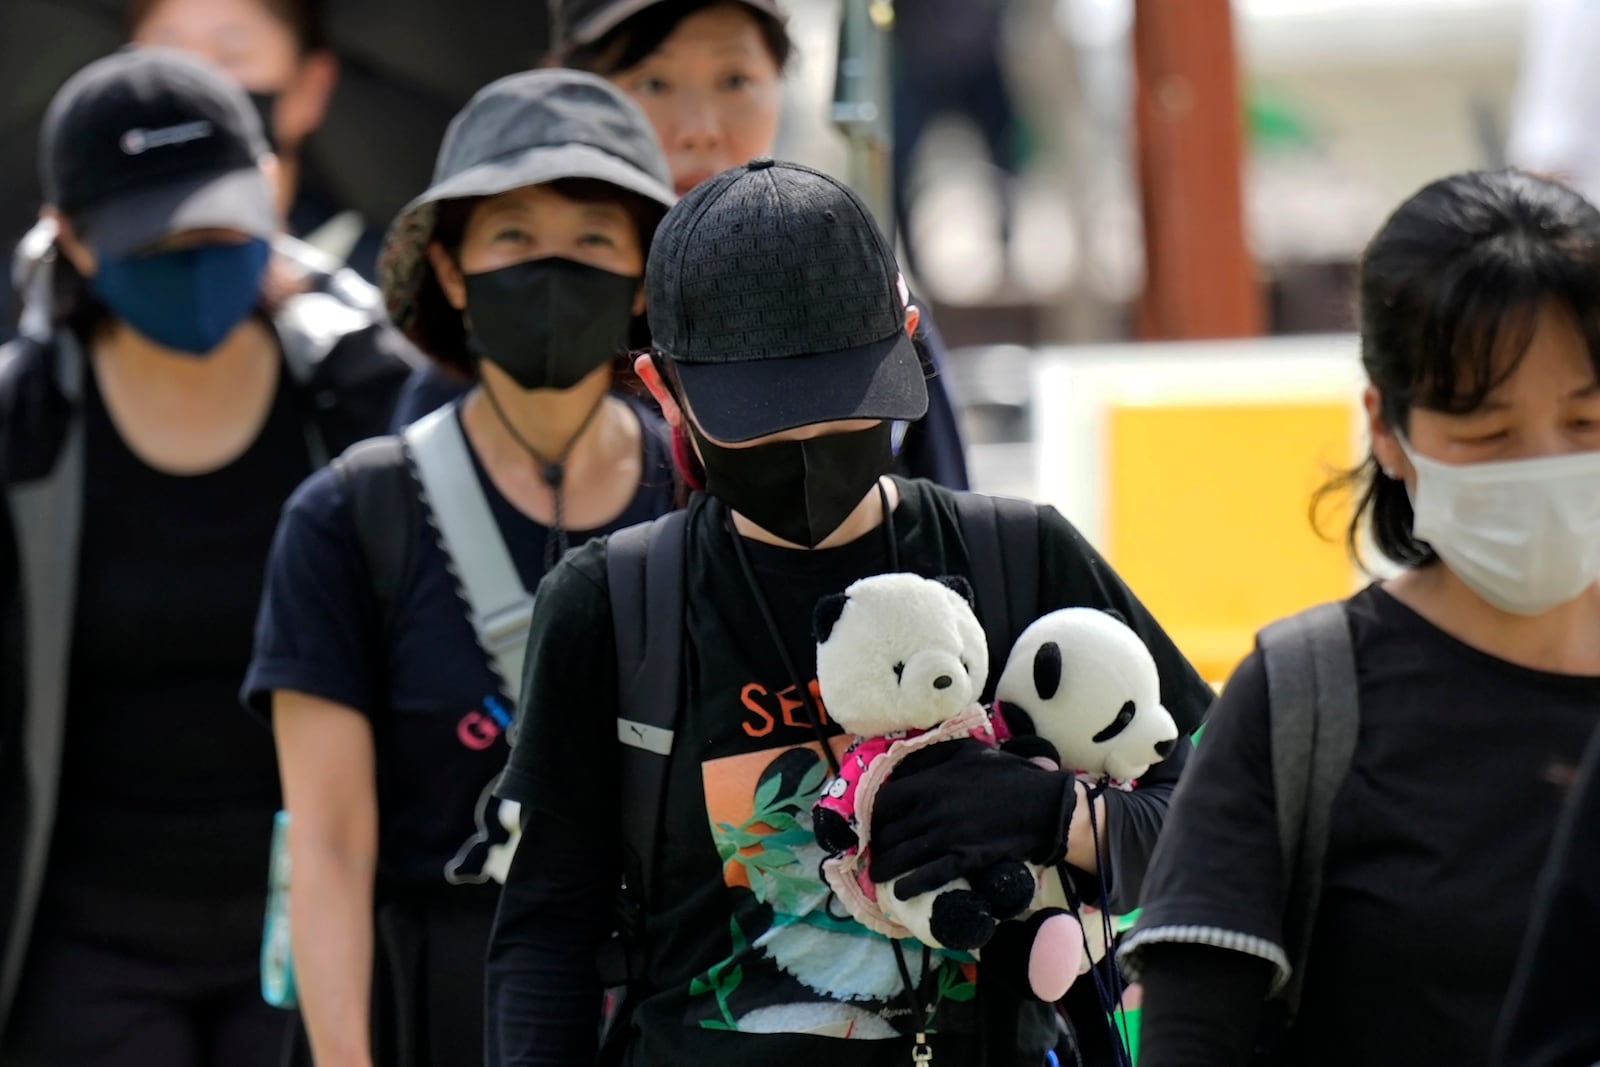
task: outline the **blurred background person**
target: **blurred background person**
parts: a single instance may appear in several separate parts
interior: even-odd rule
[[[129,39],[136,44],[172,46],[208,58],[230,74],[247,91],[260,114],[268,140],[280,164],[278,205],[288,230],[339,262],[348,262],[367,279],[375,279],[376,257],[383,233],[354,211],[340,210],[316,184],[314,175],[308,174],[302,149],[324,121],[338,81],[338,63],[327,42],[323,0],[129,0],[126,15]]]
[[[0,478],[5,490],[0,563],[6,684],[0,714],[4,822],[0,848],[0,1061],[10,1065],[275,1065],[292,1017],[261,1001],[257,969],[266,891],[268,845],[279,794],[271,737],[236,710],[269,543],[284,501],[304,477],[350,443],[382,430],[408,368],[404,342],[369,310],[317,292],[274,304],[262,295],[270,244],[278,228],[274,165],[257,116],[242,90],[209,63],[170,49],[128,49],[90,65],[60,88],[41,129],[42,183],[57,236],[39,268],[48,272],[42,331],[0,350]]]

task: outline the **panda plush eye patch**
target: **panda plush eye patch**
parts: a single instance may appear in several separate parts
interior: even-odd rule
[[[1053,699],[1060,687],[1063,670],[1063,658],[1058,644],[1053,641],[1042,644],[1035,654],[1033,664],[1034,689],[1039,698],[1046,701]]]
[[[1133,701],[1127,701],[1121,708],[1112,723],[1096,734],[1092,739],[1094,743],[1104,743],[1114,738],[1126,729],[1133,720],[1138,710]]]

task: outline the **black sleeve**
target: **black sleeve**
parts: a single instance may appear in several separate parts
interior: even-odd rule
[[[1110,789],[1105,792],[1107,846],[1102,869],[1109,906],[1114,914],[1126,914],[1136,908],[1152,854],[1167,817],[1173,793],[1194,746],[1187,737],[1182,737],[1167,760],[1151,767],[1131,791]],[[1090,899],[1099,899],[1097,878],[1076,868],[1069,868],[1080,894]]]
[[[332,469],[325,469],[313,475],[294,494],[286,506],[273,541],[257,621],[254,654],[241,691],[247,708],[262,716],[269,715],[273,690],[295,690],[342,704],[370,716],[376,713],[385,656],[380,610],[345,496]]]
[[[1214,689],[1203,679],[1117,573],[1079,531],[1052,506],[1039,508],[1041,528],[1041,583],[1044,595],[1043,613],[1062,607],[1086,606],[1113,609],[1120,613],[1149,649],[1160,673],[1162,701],[1184,735],[1191,734],[1202,724],[1215,697]]]
[[[1144,879],[1141,916],[1122,953],[1123,964],[1136,979],[1142,974],[1142,954],[1146,946],[1169,943],[1207,944],[1267,960],[1277,967],[1275,982],[1287,977],[1288,959],[1283,947],[1282,918],[1283,875],[1272,778],[1269,723],[1265,671],[1259,653],[1252,653],[1237,669],[1210,714],[1206,731],[1172,796],[1171,810]]]
[[[615,657],[604,571],[604,542],[595,540],[567,557],[539,585],[530,632],[516,742],[497,792],[522,804],[523,835],[502,893],[487,960],[488,1067],[589,1067],[597,1044],[601,992],[595,964],[596,952],[612,928],[613,907],[620,880]]]
[[[1533,918],[1500,1026],[1493,1063],[1497,1067],[1585,1067],[1600,1061],[1600,1014],[1595,1011],[1593,988],[1585,978],[1592,972],[1596,946],[1600,944],[1600,848],[1595,847],[1600,833],[1600,735],[1598,731],[1591,741],[1539,885]]]
[[[1040,563],[1045,612],[1062,607],[1083,606],[1114,609],[1121,614],[1151,652],[1160,675],[1162,701],[1180,728],[1180,742],[1168,759],[1152,767],[1132,791],[1109,790],[1105,794],[1107,821],[1107,853],[1101,868],[1112,910],[1131,910],[1140,895],[1148,864],[1165,821],[1174,789],[1187,763],[1191,746],[1187,738],[1204,719],[1215,696],[1213,688],[1200,677],[1149,612],[1105,560],[1059,512],[1048,506],[1039,509],[1041,530]],[[1075,881],[1084,895],[1098,899],[1098,888],[1091,876],[1075,871]]]
[[[943,368],[949,360],[941,337],[925,306],[916,335],[925,360],[924,369],[927,377],[928,409],[924,417],[909,426],[898,456],[899,468],[910,477],[923,478],[951,489],[966,490],[969,484],[965,453],[954,405],[944,383]]]
[[[1244,1067],[1251,1062],[1261,1011],[1274,970],[1266,960],[1204,945],[1160,944],[1149,949],[1142,985],[1139,1067]]]

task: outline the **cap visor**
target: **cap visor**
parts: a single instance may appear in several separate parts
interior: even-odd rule
[[[618,0],[568,30],[569,43],[583,45],[592,44],[624,21],[665,0]],[[747,5],[780,20],[784,18],[782,10],[774,0],[740,0]]]
[[[732,444],[803,426],[845,419],[919,419],[927,412],[928,400],[924,371],[910,337],[898,331],[893,336],[866,346],[807,356],[722,363],[677,363],[673,364],[698,424],[711,438]]]
[[[83,213],[79,221],[85,239],[97,252],[114,258],[129,255],[177,233],[205,229],[233,230],[264,239],[271,239],[280,227],[266,177],[255,166],[223,172],[200,175],[102,204]]]
[[[612,184],[670,208],[678,199],[672,189],[651,175],[616,156],[589,145],[568,144],[534,148],[473,167],[435,185],[408,206],[406,212],[427,203],[466,197],[494,195],[518,188],[566,179],[592,179]]]

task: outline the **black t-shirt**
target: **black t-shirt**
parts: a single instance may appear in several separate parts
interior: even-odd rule
[[[279,792],[271,734],[238,710],[235,693],[247,664],[265,560],[282,504],[312,466],[286,371],[259,435],[238,458],[209,473],[189,476],[158,472],[133,454],[109,418],[91,371],[86,373],[84,398],[85,484],[61,784],[50,874],[83,885],[160,896],[258,896],[264,891],[269,837]]]
[[[659,831],[659,908],[647,918],[652,994],[641,1004],[631,1062],[651,1065],[828,1062],[836,1067],[907,1062],[911,1025],[892,945],[845,917],[818,874],[823,854],[813,837],[808,814],[828,771],[795,687],[814,684],[815,648],[810,625],[816,603],[860,578],[890,569],[886,528],[839,547],[808,552],[745,542],[799,678],[790,677],[737,563],[722,504],[700,497],[690,511],[685,595],[685,695]],[[575,944],[570,930],[603,930],[617,882],[616,672],[603,544],[594,542],[568,557],[543,583],[529,648],[523,725],[501,791],[524,805],[527,846],[548,839],[561,862],[535,865],[519,855],[518,915],[502,910],[502,953],[512,941],[532,947],[522,958],[491,958],[492,974],[509,974],[513,994],[497,993],[502,1062],[526,1063],[521,1051],[583,1044],[570,1034],[528,1029],[511,1034],[546,996],[592,981],[592,945]],[[1164,702],[1192,730],[1212,694],[1118,578],[1058,513],[1039,509],[1041,610],[1076,604],[1115,607],[1126,615],[1152,649],[1162,674]],[[904,480],[892,526],[902,571],[971,575],[951,493],[929,483]],[[1183,760],[1183,747],[1135,793],[1111,798],[1112,874],[1135,892],[1170,788]],[[923,997],[936,1005],[936,1054],[943,1062],[972,1063],[974,971],[967,956],[933,954]],[[578,1028],[593,1017],[593,1002],[568,1010]],[[905,955],[913,971],[921,965],[921,948],[911,943]],[[846,740],[830,721],[830,743],[841,748]]]
[[[1408,1064],[1415,1067],[1489,1064],[1490,1041],[1528,920],[1534,889],[1574,769],[1600,717],[1600,678],[1556,675],[1518,667],[1471,648],[1441,631],[1374,585],[1347,602],[1358,668],[1361,727],[1351,769],[1335,800],[1322,894],[1301,1009],[1281,1062],[1299,1065]],[[1269,958],[1283,949],[1281,863],[1274,807],[1265,673],[1259,652],[1243,661],[1214,710],[1151,867],[1138,937],[1155,939],[1140,950],[1143,970],[1159,969],[1163,954],[1185,950],[1162,939],[1216,944]]]
[[[266,716],[273,690],[296,690],[345,705],[370,718],[375,736],[380,874],[409,890],[496,883],[502,879],[517,823],[515,806],[503,804],[490,793],[510,751],[506,735],[514,700],[502,691],[479,644],[431,527],[420,510],[416,516],[414,568],[387,625],[364,559],[347,499],[332,469],[308,479],[289,503],[274,544],[257,633],[256,654],[243,688],[248,706]],[[643,427],[643,472],[638,490],[625,511],[603,529],[570,533],[575,543],[670,511],[674,492],[667,446],[660,421],[633,405]],[[542,576],[547,528],[521,513],[496,489],[474,454],[477,479],[524,585],[533,589]]]

